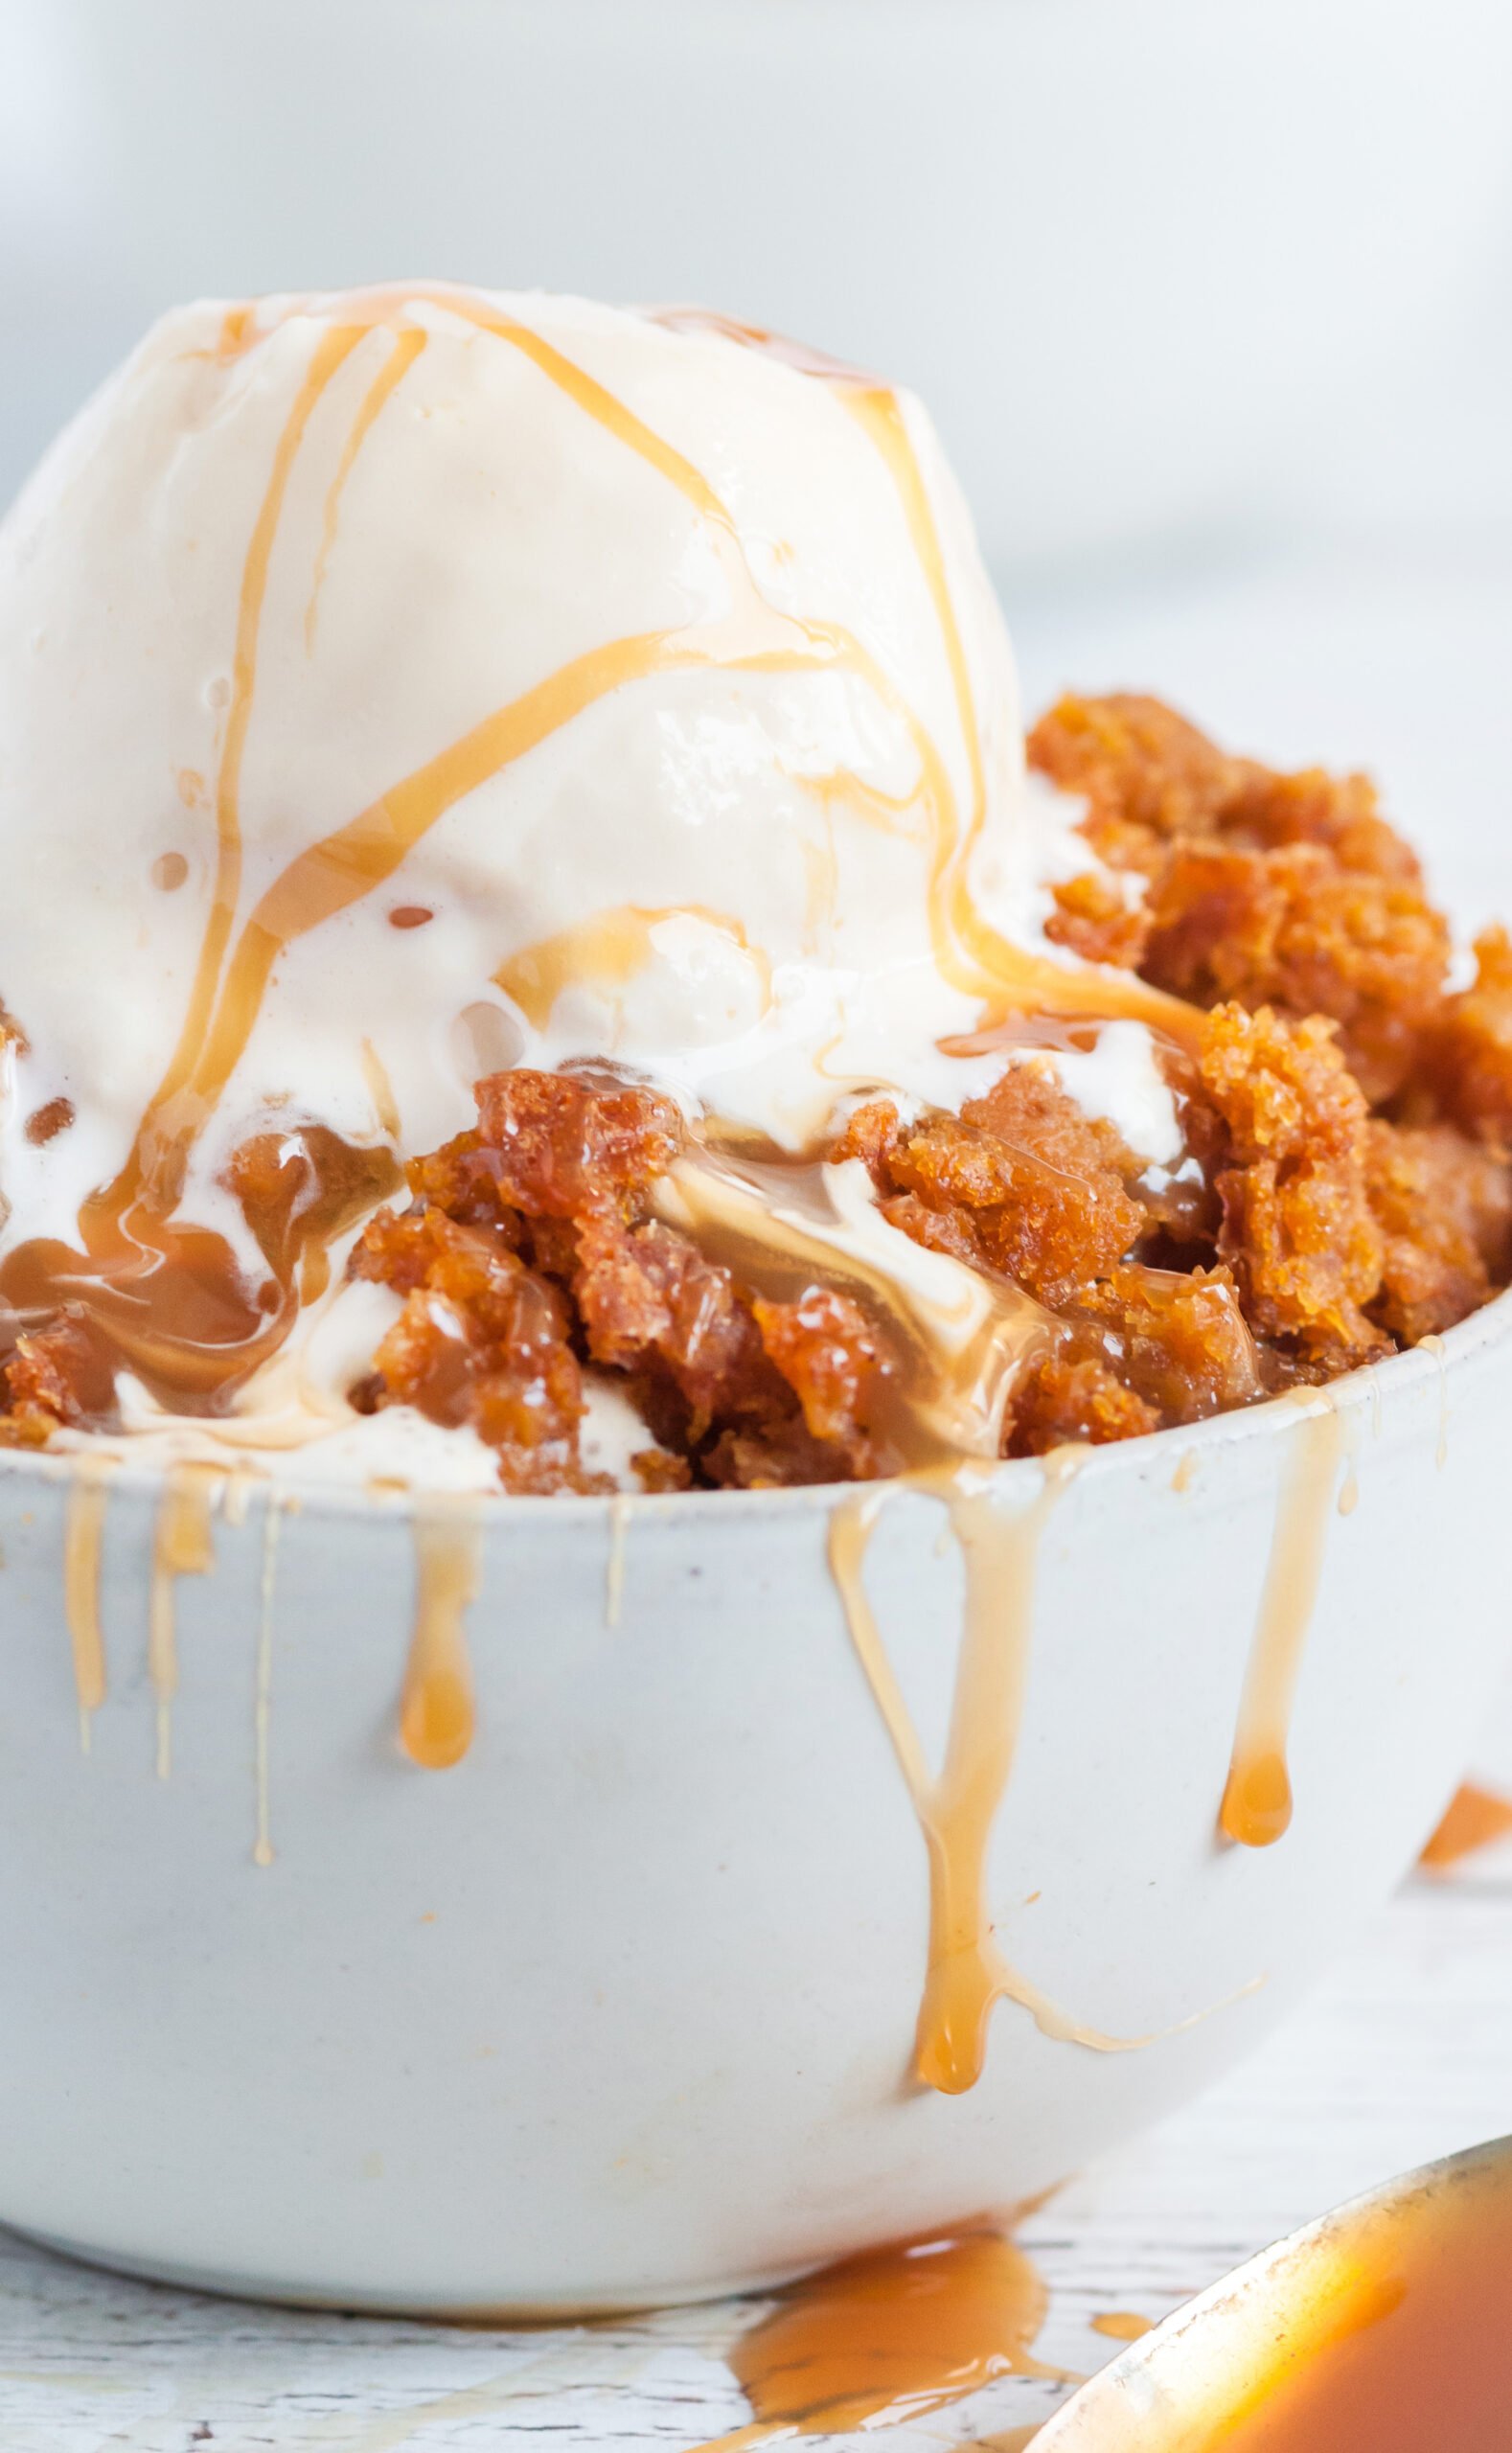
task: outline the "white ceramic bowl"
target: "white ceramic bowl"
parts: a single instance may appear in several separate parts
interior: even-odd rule
[[[110,1689],[82,1754],[60,1582],[69,1467],[47,1456],[0,1465],[5,1668],[0,1697],[0,2217],[97,2258],[233,2291],[415,2309],[607,2307],[726,2290],[1029,2195],[1188,2095],[1253,2043],[1409,1862],[1450,1791],[1506,1642],[1503,1552],[1512,1300],[1504,1296],[1445,1341],[1338,1385],[1342,1454],[1328,1479],[1321,1582],[1295,1698],[1291,1831],[1265,1851],[1219,1845],[1214,1829],[1279,1501],[1307,1425],[1287,1402],[1088,1456],[1042,1526],[1021,1742],[991,1843],[988,1897],[1000,1942],[1022,1972],[1079,2020],[1121,2036],[1194,2026],[1111,2055],[1051,2040],[1013,2003],[998,2005],[981,2083],[945,2098],[908,2078],[929,1922],[925,1845],[825,1563],[834,1490],[655,1498],[622,1503],[622,1606],[610,1624],[616,1530],[611,1502],[490,1502],[482,1591],[470,1616],[479,1732],[457,1769],[420,1772],[395,1744],[415,1574],[404,1502],[311,1497],[280,1526],[261,1728],[274,1862],[255,1864],[264,1502],[217,1525],[214,1572],[181,1580],[172,1777],[156,1778],[146,1624],[157,1484],[123,1472],[105,1525],[103,1599]],[[926,1750],[939,1751],[959,1650],[961,1569],[934,1501],[900,1490],[882,1504],[867,1572],[882,1633]],[[1043,1471],[1019,1462],[996,1476],[1005,1510],[1033,1504]]]
[[[263,0],[242,9],[163,0],[0,0],[0,329],[6,335],[0,495],[150,317],[182,297],[432,273],[494,287],[540,284],[616,299],[690,298],[779,326],[915,385],[933,407],[996,566],[1110,548],[1203,518],[1252,522],[1304,477],[1316,493],[1375,453],[1394,514],[1412,479],[1411,452],[1371,441],[1435,370],[1434,401],[1461,456],[1485,332],[1501,329],[1512,14],[1497,0]],[[1502,495],[1501,425],[1460,493],[1469,518]]]

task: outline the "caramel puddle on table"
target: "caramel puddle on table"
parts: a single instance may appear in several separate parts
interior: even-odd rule
[[[1418,1862],[1436,1872],[1448,1869],[1467,1856],[1512,1832],[1512,1800],[1488,1791],[1471,1782],[1460,1786],[1437,1827],[1425,1846]]]
[[[1283,1464],[1270,1560],[1250,1646],[1229,1769],[1219,1816],[1222,1834],[1250,1848],[1272,1845],[1288,1829],[1294,1807],[1286,1757],[1291,1718],[1303,1650],[1317,1597],[1344,1433],[1336,1405],[1327,1402],[1296,1425]]]
[[[270,1760],[273,1615],[278,1540],[283,1509],[277,1493],[269,1494],[264,1519],[260,1597],[260,1616],[255,1676],[254,1741],[255,1824],[252,1861],[262,1868],[272,1865],[275,1857],[270,1829]]]
[[[148,1666],[157,1710],[156,1769],[159,1779],[169,1778],[172,1762],[172,1710],[178,1685],[176,1627],[176,1585],[181,1576],[208,1574],[214,1567],[213,1513],[226,1479],[222,1468],[182,1463],[168,1469],[155,1525],[149,1596]]]
[[[80,1750],[90,1752],[93,1715],[106,1698],[107,1677],[100,1602],[103,1537],[115,1461],[101,1455],[78,1458],[68,1492],[64,1528],[64,1598],[79,1708]]]
[[[1093,2331],[1107,2338],[1125,2343],[1137,2341],[1154,2329],[1156,2321],[1132,2311],[1115,2310],[1094,2314],[1088,2321]]]
[[[805,2434],[828,2435],[917,2419],[1009,2374],[1062,2378],[1031,2355],[1048,2305],[1046,2288],[1024,2252],[1001,2231],[982,2230],[889,2246],[853,2258],[802,2280],[780,2293],[772,2309],[734,2344],[727,2360],[752,2409],[753,2422],[713,2442],[722,2451]]]
[[[417,1503],[414,1524],[418,1582],[414,1622],[401,1705],[401,1738],[414,1763],[427,1769],[447,1769],[462,1759],[471,1744],[475,1723],[472,1677],[466,1637],[466,1616],[478,1589],[481,1555],[481,1529],[472,1502],[433,1496]]]

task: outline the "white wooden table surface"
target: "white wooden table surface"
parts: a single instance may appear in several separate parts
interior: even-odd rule
[[[764,2304],[729,2304],[592,2329],[493,2334],[262,2310],[96,2275],[0,2234],[0,2446],[8,2453],[408,2453],[538,2452],[543,2435],[564,2453],[651,2444],[679,2453],[741,2423],[747,2414],[721,2353]],[[1061,2191],[1020,2234],[1052,2291],[1039,2352],[1048,2363],[1085,2372],[1116,2350],[1088,2321],[1114,2309],[1158,2318],[1273,2235],[1388,2173],[1512,2127],[1512,1844],[1467,1862],[1453,1880],[1412,1881],[1327,1984],[1250,2063],[1199,2103]],[[1215,584],[1178,576],[1162,591],[1043,599],[1018,625],[1031,707],[1062,684],[1159,686],[1241,745],[1299,762],[1311,756],[1375,765],[1458,910],[1475,919],[1512,903],[1512,568],[1443,543],[1372,566],[1270,563]],[[1057,2389],[1010,2378],[953,2411],[890,2433],[894,2453],[912,2453],[1023,2427],[1047,2414]],[[1512,1698],[1479,1748],[1479,1768],[1512,1788]]]

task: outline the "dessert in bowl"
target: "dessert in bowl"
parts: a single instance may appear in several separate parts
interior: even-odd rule
[[[30,2118],[0,2157],[0,2215],[98,2256],[233,2288],[433,2309],[604,2307],[743,2284],[1031,2194],[1241,2051],[1408,1860],[1441,1807],[1499,1648],[1491,1540],[1512,1215],[1512,960],[1495,936],[1457,987],[1446,929],[1367,786],[1233,759],[1154,700],[1063,700],[1024,739],[1003,626],[924,412],[872,378],[711,316],[414,286],[171,316],[54,448],[0,538],[0,831],[7,849],[1,1509],[11,1661],[5,2065]]]

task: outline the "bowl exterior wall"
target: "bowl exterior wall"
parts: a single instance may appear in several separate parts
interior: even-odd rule
[[[46,1460],[0,1467],[5,1668],[0,1770],[11,1835],[0,1859],[0,2217],[97,2255],[237,2290],[415,2308],[615,2306],[729,2288],[1026,2197],[1181,2099],[1249,2048],[1409,1863],[1451,1789],[1505,1643],[1501,1553],[1508,1364],[1496,1312],[1458,1336],[1446,1379],[1423,1354],[1341,1387],[1359,1504],[1329,1513],[1321,1582],[1295,1698],[1293,1827],[1264,1852],[1220,1845],[1215,1823],[1295,1417],[1285,1407],[1088,1457],[1040,1534],[1028,1686],[1016,1762],[991,1841],[988,1903],[1008,1959],[1078,2022],[1146,2046],[1110,2053],[1053,2040],[1011,2001],[996,2009],[984,2078],[956,2098],[919,2090],[908,2073],[929,1928],[924,1839],[826,1566],[830,1492],[634,1502],[626,1530],[618,1623],[607,1607],[615,1532],[607,1502],[497,1502],[470,1627],[479,1732],[454,1770],[419,1771],[395,1740],[415,1574],[403,1504],[307,1503],[282,1518],[265,1622],[263,1500],[217,1525],[214,1572],[180,1582],[171,1776],[159,1779],[145,1630],[156,1494],[125,1479],[106,1518],[103,1595],[110,1691],[81,1753],[61,1580],[67,1480]],[[939,1758],[960,1644],[962,1569],[937,1502],[903,1491],[884,1502],[866,1570],[882,1634],[924,1747]],[[260,1649],[272,1864],[255,1864]],[[1034,1465],[1002,1469],[1005,1507],[1039,1491]]]

